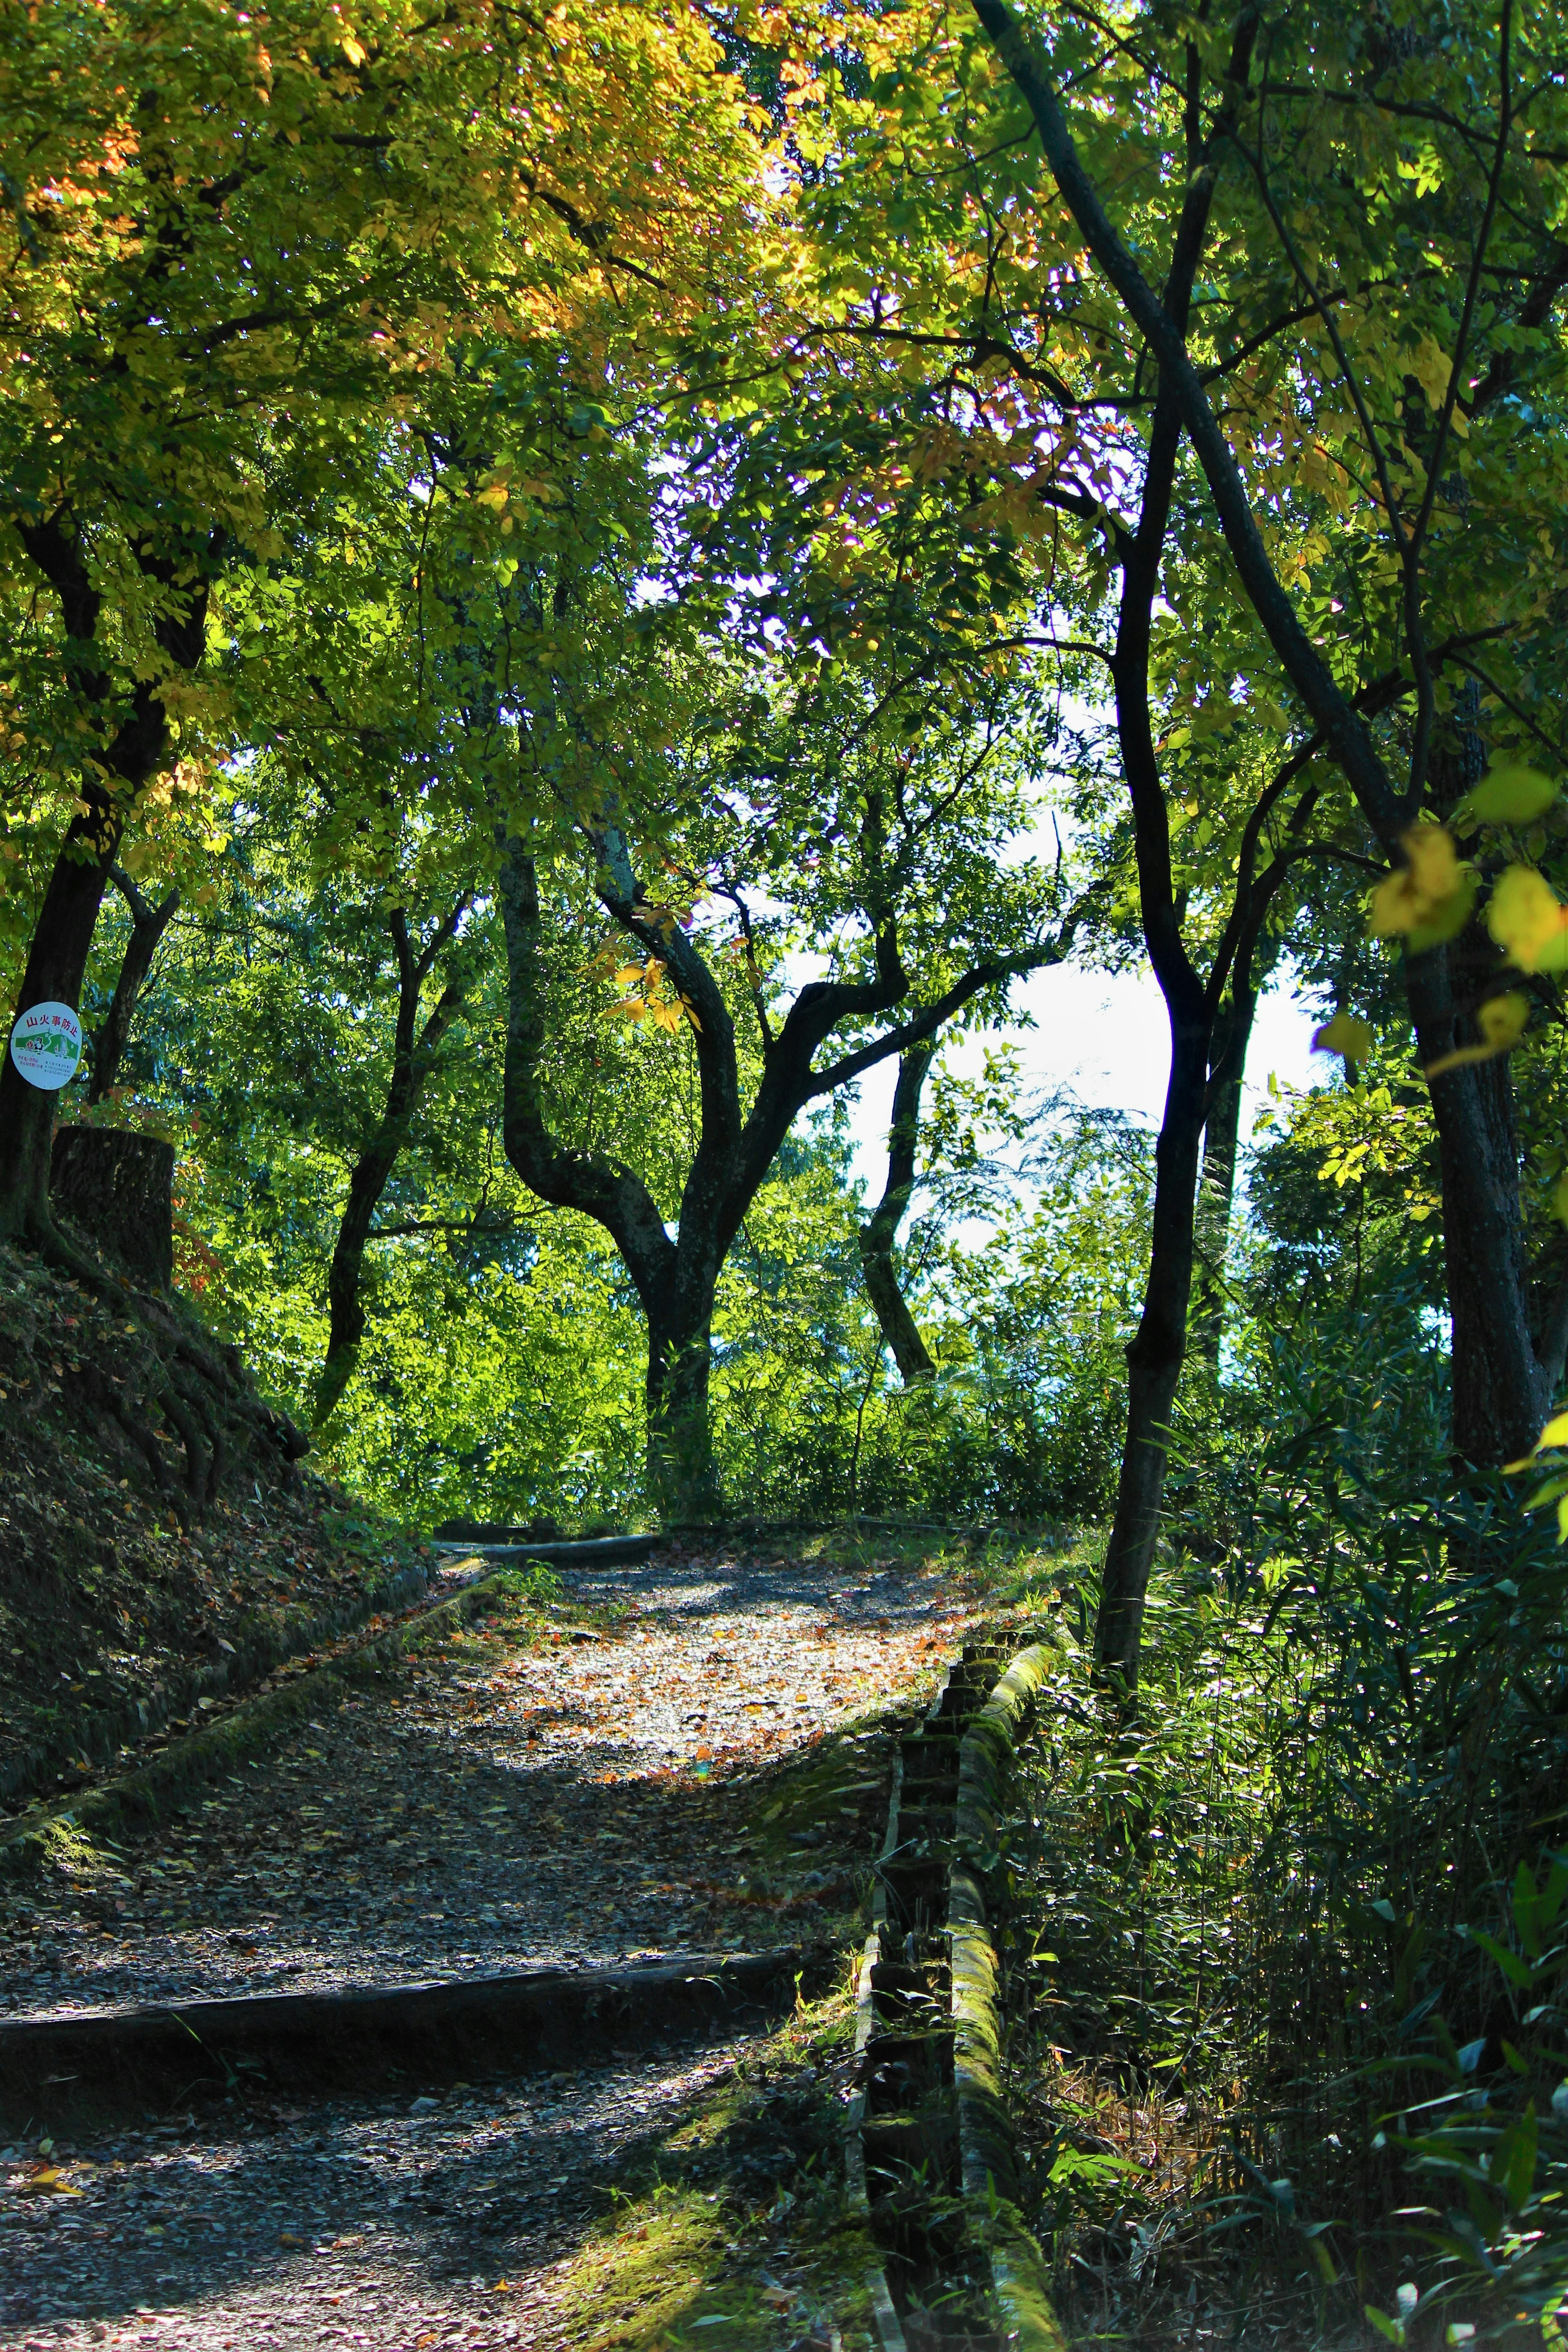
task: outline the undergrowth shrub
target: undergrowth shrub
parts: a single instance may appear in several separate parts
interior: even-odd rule
[[[1068,2304],[1141,2345],[1184,2341],[1195,2301],[1215,2306],[1236,2344],[1273,2340],[1282,2300],[1303,2343],[1366,2340],[1369,2326],[1415,2344],[1538,2329],[1568,2289],[1568,2218],[1557,2221],[1568,2125],[1552,2104],[1568,2063],[1553,2003],[1565,1902],[1552,1841],[1568,1811],[1568,1557],[1500,1481],[1412,1496],[1411,1459],[1428,1440],[1432,1398],[1375,1364],[1372,1348],[1330,1388],[1308,1367],[1291,1410],[1208,1521],[1209,1558],[1167,1552],[1153,1590],[1137,1711],[1121,1712],[1086,1664],[1091,1592],[1061,1592],[1081,1639],[1041,1712],[1010,1859],[1037,1975],[1036,2033],[1023,2086],[1037,2119],[1035,2177]],[[1118,2160],[1086,2176],[1079,2158]]]

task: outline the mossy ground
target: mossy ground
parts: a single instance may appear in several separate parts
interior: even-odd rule
[[[618,2186],[612,2207],[555,2275],[550,2297],[552,2338],[580,2352],[776,2352],[801,2340],[867,2352],[872,2341],[867,2273],[878,2257],[865,2224],[847,2202],[842,2156],[845,2105],[853,2062],[853,2007],[848,1968],[835,1992],[797,2011],[640,2158],[637,2172]]]

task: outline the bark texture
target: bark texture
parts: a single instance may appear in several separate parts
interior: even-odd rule
[[[138,1282],[165,1292],[173,1281],[173,1204],[174,1146],[156,1138],[113,1129],[72,1125],[57,1131],[52,1147],[50,1191],[54,1206],[90,1236],[96,1248]]]
[[[1201,1017],[1181,1023],[1173,1015],[1171,1071],[1158,1143],[1150,1265],[1139,1328],[1128,1349],[1128,1416],[1111,1534],[1107,1551],[1096,1636],[1097,1657],[1131,1685],[1137,1678],[1144,1607],[1163,1503],[1171,1417],[1186,1349],[1194,1255],[1194,1205],[1206,1092],[1211,1024]]]
[[[1551,1405],[1552,1382],[1531,1333],[1529,1282],[1520,1192],[1520,1158],[1507,1060],[1500,1058],[1448,1071],[1431,1081],[1431,1094],[1439,1147],[1447,1279],[1452,1324],[1452,1446],[1458,1463],[1486,1469],[1521,1456],[1532,1449]],[[1471,961],[1463,940],[1406,960],[1406,983],[1423,1065],[1479,1035],[1454,986],[1456,963],[1462,972]],[[1556,1336],[1542,1334],[1544,1349]]]
[[[1191,1325],[1192,1345],[1212,1367],[1217,1368],[1225,1325],[1226,1272],[1234,1202],[1245,1064],[1257,1003],[1257,990],[1245,988],[1224,1006],[1215,1021],[1197,1200],[1195,1243],[1197,1300]]]
[[[868,1294],[905,1387],[931,1379],[936,1370],[902,1293],[893,1255],[898,1234],[913,1190],[918,1143],[921,1094],[936,1046],[934,1040],[900,1055],[889,1140],[889,1167],[884,1193],[871,1219],[860,1230],[859,1244]]]

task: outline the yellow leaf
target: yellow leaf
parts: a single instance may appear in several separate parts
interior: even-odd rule
[[[352,64],[357,66],[365,63],[366,51],[353,35],[341,36],[340,45],[342,51]]]
[[[1416,951],[1453,936],[1466,921],[1474,895],[1474,879],[1460,867],[1451,835],[1440,825],[1420,823],[1400,836],[1408,863],[1390,875],[1372,894],[1369,928],[1373,937],[1406,936]]]
[[[1521,993],[1514,992],[1488,1001],[1479,1008],[1476,1018],[1482,1034],[1482,1044],[1455,1049],[1425,1067],[1424,1075],[1429,1079],[1450,1069],[1490,1059],[1512,1047],[1522,1034],[1529,1016],[1529,1001]]]
[[[1526,824],[1544,814],[1558,797],[1560,786],[1536,770],[1521,764],[1497,763],[1459,803],[1455,817],[1469,815],[1488,824]]]
[[[1527,1023],[1530,1010],[1529,1001],[1521,992],[1510,992],[1484,1003],[1478,1011],[1477,1020],[1484,1039],[1494,1052],[1505,1051],[1518,1041]]]
[[[1373,1031],[1364,1021],[1341,1011],[1328,1023],[1315,1031],[1311,1042],[1311,1051],[1339,1053],[1352,1068],[1369,1058],[1375,1042]]]
[[[497,483],[489,486],[476,493],[477,502],[483,504],[497,511],[507,505],[510,494],[506,484]]]
[[[1447,394],[1451,373],[1450,361],[1430,334],[1426,334],[1407,360],[1408,371],[1416,376],[1426,394],[1430,409],[1435,413],[1440,409]]]
[[[21,2182],[16,2190],[17,2195],[28,2195],[54,2193],[79,2196],[81,2191],[70,2185],[56,2168],[46,2166],[34,2173]]]
[[[1542,875],[1532,868],[1516,865],[1507,869],[1497,883],[1488,912],[1488,927],[1493,938],[1521,970],[1529,972],[1568,970],[1568,915]]]

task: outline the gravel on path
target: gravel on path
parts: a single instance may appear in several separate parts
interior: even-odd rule
[[[730,1784],[779,1764],[876,1706],[902,1701],[962,1637],[969,1605],[950,1573],[875,1567],[854,1584],[814,1564],[667,1551],[658,1560],[566,1580],[571,1601],[599,1614],[596,1626],[563,1622],[524,1641],[498,1620],[389,1670],[384,1686],[292,1727],[274,1749],[195,1795],[178,1815],[121,1840],[117,1863],[91,1857],[0,1893],[0,2003],[12,2013],[216,1993],[390,1982],[539,1961],[603,1961],[666,1950],[797,1939],[812,1911],[843,1907],[842,1871],[864,1867],[859,1804],[847,1806],[789,1885],[742,1886]]]
[[[744,2041],[670,2048],[640,2063],[531,2079],[528,2084],[285,2106],[252,2101],[246,2111],[99,2138],[75,2161],[55,2151],[66,2189],[27,2195],[20,2149],[0,2149],[0,2342],[26,2347],[112,2341],[205,2348],[372,2344],[407,2352],[439,2343],[479,2351],[531,2339],[547,2326],[550,2268],[576,2246],[619,2171],[650,2139],[666,2136],[701,2094],[731,2071]]]
[[[852,1579],[825,1561],[668,1548],[651,1562],[566,1579],[570,1604],[542,1633],[497,1622],[390,1669],[384,1685],[289,1733],[233,1781],[202,1789],[174,1819],[0,1893],[0,1996],[15,2014],[242,1990],[394,1982],[540,1961],[600,1963],[667,1950],[759,1947],[841,1931],[862,1887],[884,1793],[882,1714],[922,1696],[980,1607],[953,1565],[873,1562]],[[270,2115],[259,2095],[241,2095],[202,2128],[150,2117],[136,2132],[88,2132],[40,2157],[32,2140],[0,2153],[0,2346],[133,2340],[207,2347],[339,2342],[384,2347],[546,2340],[550,2266],[605,2200],[604,2165],[739,2046],[716,2042],[586,2075],[556,2103],[536,2076],[411,2113],[406,2097],[318,2098]],[[831,1761],[826,1812],[801,1826],[762,1830],[816,1748]],[[59,2190],[36,2189],[39,2161],[61,2171]]]

